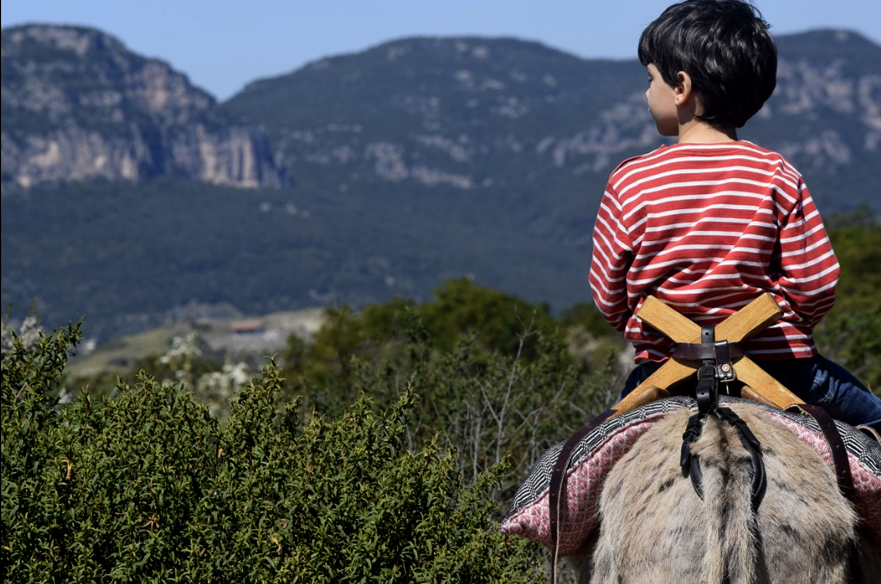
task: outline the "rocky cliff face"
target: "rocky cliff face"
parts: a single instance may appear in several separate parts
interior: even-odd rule
[[[643,70],[636,61],[583,60],[535,43],[509,39],[423,37],[397,40],[362,52],[319,60],[289,75],[255,81],[222,106],[165,63],[133,54],[119,40],[92,29],[52,26],[24,26],[2,31],[2,185],[30,186],[45,181],[100,178],[135,180],[171,173],[214,184],[247,187],[279,186],[296,171],[298,182],[348,193],[370,183],[372,188],[404,188],[414,192],[508,190],[513,187],[554,191],[558,193],[599,192],[611,168],[623,158],[652,149],[661,142],[645,106]],[[841,190],[851,193],[850,204],[875,203],[881,182],[873,164],[881,147],[881,47],[854,33],[829,30],[781,37],[777,93],[741,135],[783,153],[807,176],[814,192],[830,208],[837,208]]]
[[[2,30],[2,184],[26,187],[45,181],[103,178],[137,181],[161,174],[179,174],[214,184],[248,188],[280,186],[283,182],[262,132],[253,127],[236,124],[218,111],[214,97],[190,84],[186,76],[172,69],[167,63],[130,53],[120,41],[97,30],[75,27],[33,25]]]

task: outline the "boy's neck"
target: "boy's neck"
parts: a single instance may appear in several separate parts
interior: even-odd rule
[[[695,118],[692,118],[687,121],[679,123],[678,143],[715,143],[735,141],[738,140],[736,128],[719,128],[706,123]]]

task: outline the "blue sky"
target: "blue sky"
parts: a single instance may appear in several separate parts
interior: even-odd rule
[[[33,22],[76,24],[97,27],[121,39],[132,51],[165,60],[188,75],[192,82],[224,100],[255,79],[287,73],[322,57],[357,51],[394,39],[419,35],[443,36],[456,35],[503,36],[540,41],[547,45],[583,57],[635,58],[635,48],[640,31],[672,1],[668,0],[339,0],[237,1],[155,0],[150,2],[123,0],[2,0],[2,27]],[[776,35],[824,27],[845,28],[859,32],[881,44],[881,2],[874,0],[754,0]]]

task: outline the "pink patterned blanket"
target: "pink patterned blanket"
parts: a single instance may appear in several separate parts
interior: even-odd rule
[[[606,476],[617,461],[626,454],[639,438],[659,420],[675,410],[696,408],[694,400],[684,397],[672,397],[645,405],[619,417],[607,420],[585,436],[574,450],[567,472],[565,511],[560,526],[560,554],[565,555],[576,552],[590,535],[598,521],[599,496]],[[511,512],[501,525],[501,532],[520,535],[552,548],[548,500],[552,469],[564,443],[560,443],[548,450],[533,467],[516,494]],[[835,421],[846,447],[855,489],[854,506],[868,528],[881,534],[881,446],[851,426]],[[791,430],[804,442],[809,445],[832,467],[833,463],[830,449],[817,423],[808,416],[777,410],[756,402],[722,396],[720,406],[729,403],[748,403],[767,410],[771,416]]]

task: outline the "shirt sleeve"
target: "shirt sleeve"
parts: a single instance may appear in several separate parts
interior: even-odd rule
[[[839,265],[817,209],[806,186],[801,179],[798,184],[798,197],[790,213],[783,219],[780,232],[780,278],[778,282],[793,310],[804,320],[814,326],[827,314],[834,304],[834,293],[839,277]]]
[[[593,253],[589,280],[595,304],[604,317],[616,330],[624,331],[630,315],[627,299],[626,275],[633,260],[633,250],[631,240],[626,228],[621,219],[621,207],[613,187],[609,184],[606,189],[598,213],[593,234]]]

